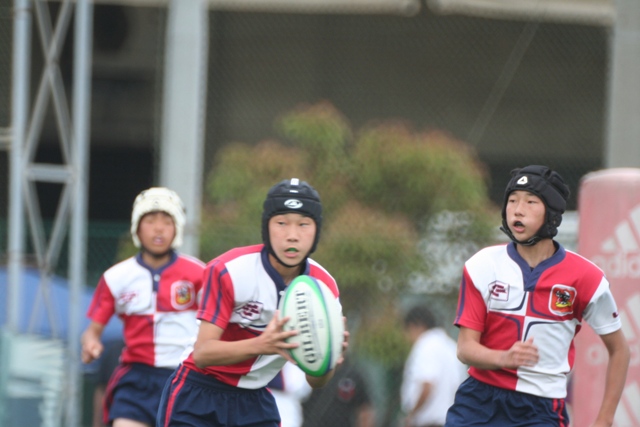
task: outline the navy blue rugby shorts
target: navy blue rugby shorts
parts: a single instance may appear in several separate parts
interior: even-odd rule
[[[244,426],[259,427],[280,427],[280,417],[273,394],[267,388],[251,389],[243,389],[223,383],[212,377],[189,369],[180,365],[166,383],[161,400],[156,427],[240,427]]]
[[[154,426],[156,422],[156,416],[163,388],[167,380],[174,370],[166,368],[159,368],[137,363],[118,365],[112,375],[106,388],[103,419],[109,426],[116,418],[121,418],[133,420]]]
[[[470,427],[481,426],[504,427],[569,427],[569,418],[564,399],[557,399],[545,398],[492,386],[479,381],[472,377],[468,377],[460,386],[456,394],[454,404],[449,408],[446,419],[445,427]]]

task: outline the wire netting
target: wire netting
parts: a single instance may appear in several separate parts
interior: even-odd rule
[[[608,29],[594,26],[495,20],[461,16],[439,16],[424,10],[414,17],[381,16],[214,13],[211,17],[211,38],[206,155],[204,160],[210,165],[218,148],[230,141],[254,142],[273,136],[273,118],[300,104],[329,100],[358,128],[370,122],[392,119],[406,120],[417,129],[441,129],[472,145],[488,169],[493,200],[500,200],[504,178],[512,168],[531,163],[544,163],[560,170],[573,189],[585,172],[601,167],[607,63]]]
[[[357,287],[342,278],[352,276],[327,252],[318,252],[319,260],[344,283],[344,305],[353,333],[352,351],[372,397],[379,427],[395,426],[399,419],[398,400],[403,363],[409,348],[403,334],[401,319],[406,308],[419,302],[430,305],[454,338],[452,323],[462,262],[483,244],[495,239],[504,186],[513,167],[542,163],[560,171],[573,191],[568,209],[575,210],[580,177],[603,166],[609,28],[575,24],[490,19],[468,16],[435,14],[424,6],[414,15],[330,13],[274,13],[210,11],[204,166],[204,219],[224,224],[224,230],[202,229],[201,254],[205,261],[234,245],[260,242],[260,201],[269,182],[259,180],[255,198],[246,193],[247,211],[232,210],[212,188],[235,189],[233,178],[286,178],[296,173],[314,173],[323,166],[343,165],[355,158],[355,147],[374,131],[393,129],[397,132],[385,140],[390,145],[437,139],[453,144],[476,159],[490,208],[490,232],[481,237],[459,233],[470,228],[468,219],[443,208],[427,217],[398,220],[399,210],[377,206],[374,198],[365,199],[363,173],[344,178],[346,167],[317,177],[313,184],[327,194],[326,244],[358,228],[357,219],[366,218],[378,225],[395,218],[394,229],[407,242],[413,242],[435,267],[397,279],[388,260],[362,257],[351,269],[376,273],[380,278]],[[97,4],[94,37],[90,212],[87,286],[94,286],[104,270],[127,254],[130,207],[136,193],[158,181],[166,15],[163,8]],[[314,154],[310,161],[296,143],[307,137],[281,125],[290,113],[316,107],[336,114],[345,132],[340,138],[346,150]],[[0,128],[10,126],[12,1],[0,0]],[[8,166],[7,151],[0,151],[0,260],[6,260]],[[364,248],[373,250],[394,242],[385,229],[371,228],[357,237]],[[50,147],[57,142],[54,124],[45,127],[38,159],[46,161],[56,156]],[[418,181],[439,175],[397,166],[398,176],[384,175],[383,184],[409,175]],[[415,194],[399,187],[389,205],[416,207]],[[54,215],[56,199],[43,193],[45,218]],[[68,255],[66,242],[55,273],[67,275]],[[68,83],[71,68],[67,45],[61,68]],[[439,182],[438,200],[447,198],[445,180]],[[223,170],[230,181],[214,181],[218,171]],[[235,171],[221,162],[233,165],[236,158],[242,159]],[[362,204],[346,204],[351,195]],[[367,341],[359,332],[373,331]],[[380,156],[376,161],[390,160],[391,156]]]

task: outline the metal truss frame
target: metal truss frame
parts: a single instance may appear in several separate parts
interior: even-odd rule
[[[27,226],[35,254],[35,263],[41,275],[40,292],[33,302],[35,315],[41,305],[51,320],[56,311],[49,297],[49,283],[60,256],[64,241],[68,236],[69,254],[70,312],[67,339],[67,394],[61,401],[65,403],[64,420],[55,420],[53,425],[79,426],[81,417],[80,390],[80,346],[81,294],[86,278],[86,245],[91,61],[93,0],[60,1],[56,19],[53,23],[48,1],[40,0],[15,0],[13,46],[12,117],[9,135],[10,163],[8,262],[8,311],[7,327],[12,334],[30,331],[20,331],[19,322],[22,297],[21,292]],[[63,164],[36,163],[35,157],[45,118],[52,105],[59,137]],[[42,217],[37,192],[37,183],[50,183],[62,185],[62,189],[51,233],[47,236]],[[66,35],[75,14],[72,103],[70,108],[59,64],[60,57]],[[30,112],[31,42],[34,16],[44,58],[44,66]],[[56,323],[51,321],[52,329]]]

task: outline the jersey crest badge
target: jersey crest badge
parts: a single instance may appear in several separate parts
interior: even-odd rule
[[[489,285],[490,293],[490,298],[494,300],[503,301],[508,301],[509,297],[509,292],[510,288],[509,284],[504,283],[496,281]]]
[[[117,296],[117,305],[120,306],[124,306],[131,303],[132,302],[137,298],[138,294],[138,292],[134,291],[126,291],[128,292],[123,292]]]
[[[188,308],[194,304],[195,299],[195,295],[194,286],[192,282],[186,281],[177,281],[172,284],[171,289],[171,303],[174,309],[179,310],[183,310]]]
[[[243,305],[244,306],[239,307],[235,310],[240,316],[251,321],[254,321],[259,319],[262,313],[263,309],[263,303],[256,301],[250,301]]]
[[[557,284],[552,287],[550,298],[550,311],[555,314],[561,316],[572,314],[574,310],[574,304],[576,299],[577,293],[576,289],[572,287]]]

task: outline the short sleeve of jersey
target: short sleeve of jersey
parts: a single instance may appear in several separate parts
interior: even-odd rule
[[[465,266],[460,287],[457,312],[454,324],[460,326],[483,332],[485,327],[485,322],[487,310],[483,295],[475,286],[472,279],[469,274]]]
[[[234,309],[234,291],[230,276],[227,271],[223,263],[219,263],[214,260],[210,265],[205,268],[203,278],[202,301],[197,316],[198,319],[214,324],[222,329],[226,329]]]
[[[94,292],[91,303],[87,312],[87,317],[96,322],[103,325],[106,325],[115,312],[115,300],[103,275],[100,279],[98,284]]]
[[[621,328],[621,322],[616,303],[610,289],[608,282],[604,276],[591,300],[587,305],[584,316],[585,321],[590,325],[597,334],[602,335],[614,332]]]

